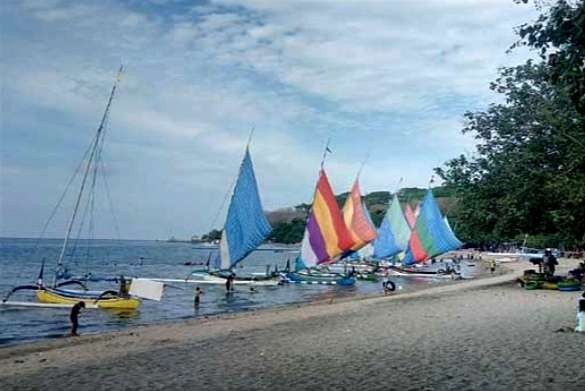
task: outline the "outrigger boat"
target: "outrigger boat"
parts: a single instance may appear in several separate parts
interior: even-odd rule
[[[454,270],[449,271],[447,270],[426,270],[413,268],[414,265],[419,265],[440,255],[457,249],[462,246],[462,242],[458,239],[440,210],[430,188],[429,188],[420,208],[420,212],[413,227],[405,256],[402,262],[405,267],[393,267],[394,271],[401,272],[404,276],[411,275],[437,277],[448,275],[459,274]]]
[[[456,237],[446,217],[442,215],[430,188],[422,203],[417,206],[416,213],[407,203],[405,213],[401,207],[396,192],[378,231],[378,237],[374,244],[374,258],[380,261],[382,266],[386,268],[390,274],[403,277],[452,278],[460,275],[455,268],[433,268],[423,267],[423,263],[439,255],[459,248],[462,244]]]
[[[43,277],[45,262],[42,262],[41,269],[36,284],[18,286],[12,289],[2,301],[2,305],[29,306],[35,306],[35,303],[12,302],[8,300],[15,292],[30,290],[35,291],[37,300],[41,303],[40,307],[49,307],[54,304],[56,307],[71,306],[83,300],[88,308],[129,309],[137,309],[141,304],[141,300],[128,294],[122,282],[120,291],[109,290],[99,291],[90,291],[80,279],[67,279],[61,282],[62,276],[69,273],[64,273],[63,262],[68,246],[79,208],[83,198],[85,189],[89,181],[90,191],[94,190],[101,158],[106,124],[110,109],[123,68],[120,67],[116,80],[110,94],[107,104],[97,131],[84,158],[85,166],[79,190],[57,263],[57,269],[51,285],[45,284]],[[82,289],[68,289],[64,287],[76,285]],[[93,194],[86,201],[91,202]]]
[[[242,284],[264,286],[277,285],[280,281],[279,273],[271,273],[261,274],[257,273],[245,276],[237,276],[233,269],[271,235],[272,229],[264,213],[262,206],[249,149],[252,133],[248,141],[235,185],[232,194],[219,246],[219,251],[214,260],[215,270],[198,270],[193,271],[191,275],[196,282],[214,284],[224,284],[229,276],[234,277],[234,284]]]
[[[337,262],[345,254],[358,250],[375,238],[375,229],[371,240],[372,232],[367,230],[368,226],[367,218],[363,214],[363,204],[357,178],[344,208],[346,214],[342,214],[323,166],[329,148],[326,146],[324,153],[318,180],[315,189],[312,206],[307,221],[302,242],[300,256],[295,264],[295,271],[283,272],[283,279],[287,282],[296,283],[319,284],[352,285],[356,282],[356,276],[351,274],[332,273],[318,268]]]

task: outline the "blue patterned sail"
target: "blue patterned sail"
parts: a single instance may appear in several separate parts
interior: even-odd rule
[[[411,231],[400,205],[397,194],[395,194],[391,204],[378,230],[378,237],[374,243],[374,258],[380,259],[390,257],[406,250]]]
[[[247,148],[241,165],[238,178],[232,196],[220,243],[220,269],[229,269],[233,267],[261,244],[270,234],[272,229],[263,211],[252,162],[248,148]]]

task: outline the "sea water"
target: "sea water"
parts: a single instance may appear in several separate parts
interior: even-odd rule
[[[166,284],[163,300],[159,302],[145,300],[138,311],[127,311],[85,310],[80,318],[80,333],[85,334],[119,330],[134,326],[161,323],[216,314],[246,311],[362,294],[381,293],[381,283],[358,281],[354,287],[311,285],[289,285],[269,287],[255,287],[256,292],[250,292],[249,287],[244,285],[236,285],[236,294],[226,296],[224,285],[188,284],[178,283]],[[188,262],[205,264],[211,250],[187,243],[174,243],[157,241],[94,240],[80,240],[68,249],[64,262],[73,275],[82,275],[90,272],[94,275],[184,279],[195,269],[203,266],[184,265]],[[0,238],[0,298],[4,297],[15,286],[36,283],[43,259],[45,261],[44,281],[51,283],[62,242],[58,240],[14,239]],[[0,307],[0,345],[12,344],[51,338],[59,338],[69,333],[69,309]],[[293,266],[297,250],[292,248],[275,251],[255,251],[239,265],[235,272],[241,273],[264,272],[267,265],[283,270],[289,258]],[[441,280],[391,277],[401,292],[439,283]],[[34,291],[22,291],[14,294],[10,299],[16,301],[35,301]],[[89,289],[118,289],[115,283],[102,282],[96,283],[88,282]],[[199,308],[195,309],[193,304],[194,290],[198,286],[205,291]]]

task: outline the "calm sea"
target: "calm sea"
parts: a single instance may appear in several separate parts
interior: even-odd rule
[[[202,303],[197,311],[193,306],[194,284],[171,284],[166,286],[162,302],[145,301],[138,311],[121,313],[102,310],[86,310],[80,318],[80,333],[86,334],[125,329],[133,326],[160,323],[208,315],[253,310],[338,297],[381,292],[380,283],[359,281],[354,287],[291,285],[271,287],[257,287],[257,293],[252,293],[245,287],[236,286],[237,293],[227,299],[223,285],[200,285],[204,292]],[[210,250],[198,248],[191,244],[148,241],[91,240],[79,242],[68,251],[64,262],[75,276],[90,272],[95,275],[113,276],[122,274],[128,276],[168,278],[186,278],[195,267],[183,265],[187,262],[205,262]],[[35,283],[42,260],[46,261],[45,280],[50,282],[60,250],[61,240],[12,239],[0,238],[0,294],[2,298],[16,285]],[[69,333],[68,309],[12,308],[0,307],[0,346],[43,339],[58,338]],[[278,265],[281,270],[289,257],[293,263],[296,254],[291,251],[256,251],[243,261],[242,272],[255,272],[264,271],[267,265]],[[407,291],[425,285],[441,283],[434,280],[392,278],[400,291]],[[34,291],[17,292],[9,300],[22,301],[34,301]],[[89,283],[90,289],[117,288],[113,283]]]

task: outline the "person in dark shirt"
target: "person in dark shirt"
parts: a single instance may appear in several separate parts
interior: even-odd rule
[[[70,320],[72,324],[71,332],[71,336],[80,336],[77,332],[79,324],[78,321],[78,317],[80,312],[82,308],[85,308],[85,304],[82,300],[74,305],[73,306],[71,310],[70,316]]]
[[[119,283],[120,281],[119,293],[120,297],[125,298],[129,297],[129,295],[127,281],[122,274],[120,276]]]
[[[543,261],[545,268],[545,274],[552,276],[554,275],[556,267],[557,264],[558,266],[558,262],[556,258],[552,253],[551,249],[546,249],[544,253],[543,260]]]
[[[196,287],[194,301],[194,305],[197,309],[199,307],[201,300],[201,296],[204,294],[200,287]]]

